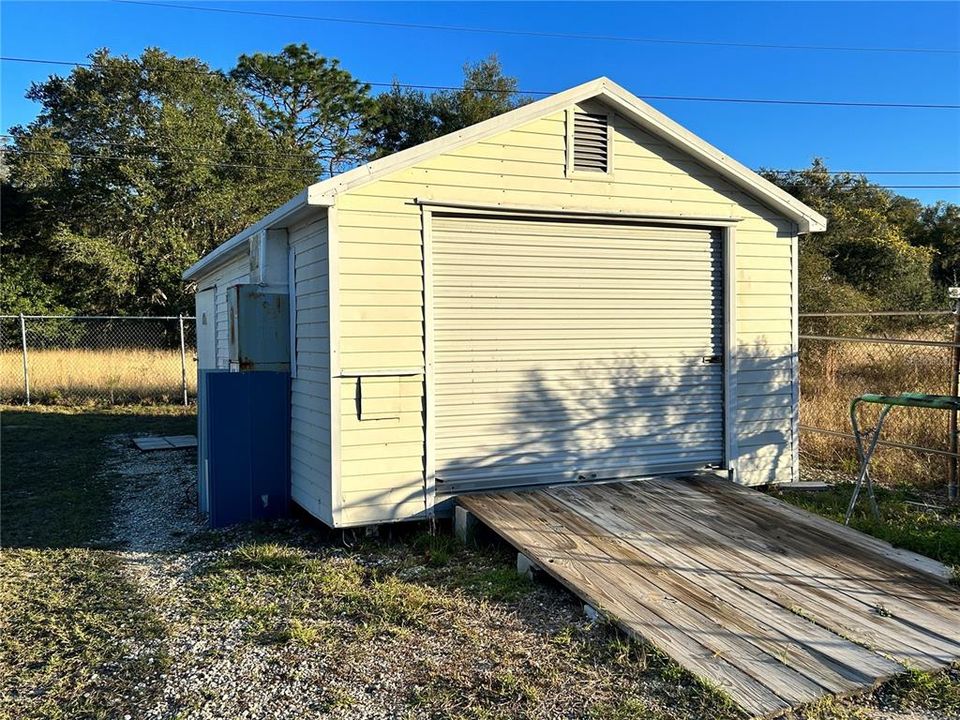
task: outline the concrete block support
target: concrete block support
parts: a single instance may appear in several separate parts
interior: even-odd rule
[[[465,508],[459,505],[455,507],[454,522],[454,528],[456,537],[463,543],[470,543],[475,542],[480,523],[478,519],[475,515]]]
[[[537,580],[543,573],[542,569],[531,559],[522,553],[518,553],[516,566],[518,574],[532,580]]]
[[[600,619],[600,615],[596,609],[592,606],[585,603],[583,607],[584,616],[591,622],[598,622]]]

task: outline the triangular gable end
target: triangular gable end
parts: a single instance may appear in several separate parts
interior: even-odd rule
[[[607,78],[600,78],[464,129],[366,164],[311,186],[308,193],[312,204],[331,204],[335,196],[426,160],[507,131],[578,104],[592,100],[600,101],[643,130],[668,142],[768,206],[796,222],[801,233],[818,232],[826,230],[826,218],[700,138]]]

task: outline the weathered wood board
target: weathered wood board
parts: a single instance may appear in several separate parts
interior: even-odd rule
[[[948,569],[928,558],[907,553],[756,492],[720,480],[699,478],[688,480],[646,480],[461,496],[459,502],[570,590],[619,624],[626,631],[655,645],[693,673],[712,682],[754,717],[773,717],[829,694],[848,695],[863,691],[909,668],[936,670],[960,659],[960,594],[943,579]]]

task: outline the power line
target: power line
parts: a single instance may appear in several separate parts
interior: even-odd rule
[[[675,101],[796,106],[815,106],[832,107],[955,110],[960,109],[960,104],[917,103],[861,101],[840,101],[764,98],[748,98],[668,95],[637,95],[642,99],[650,101]],[[465,88],[456,86],[391,82],[357,81],[365,85],[381,87],[389,87],[398,86],[404,88],[440,91],[459,91]],[[6,56],[0,56],[0,61],[85,67],[95,67],[95,63]],[[546,96],[556,94],[556,91],[533,90],[504,90],[500,88],[470,88],[478,92],[483,92]],[[219,71],[208,71],[184,69],[171,69],[164,72],[221,75]],[[149,73],[157,69],[144,68]]]
[[[295,173],[318,172],[316,167],[295,167],[262,165],[193,160],[184,160],[146,157],[142,156],[125,156],[63,152],[28,150],[17,150],[18,153],[34,156],[120,161],[139,162],[143,161],[186,165],[223,167],[228,168],[279,171]]]
[[[391,28],[515,36],[591,41],[739,48],[747,49],[897,53],[960,54],[960,49],[944,48],[876,47],[756,43],[725,41],[679,39],[592,34],[517,30],[511,29],[412,23],[323,16],[305,15],[260,11],[205,7],[158,2],[145,2],[138,0],[112,0],[117,3],[150,7],[228,14],[346,24],[387,27]]]
[[[29,150],[18,150],[19,153],[35,156],[99,160],[126,161],[134,162],[143,161],[170,163],[186,165],[213,166],[233,168],[264,170],[282,172],[301,173],[309,171],[315,171],[315,168],[305,167],[291,167],[214,162],[180,160],[156,158],[122,156]],[[960,185],[931,185],[893,184],[877,186],[889,189],[960,189]]]
[[[99,140],[93,141],[83,141],[79,143],[86,146],[97,147],[119,147],[140,150],[164,152],[204,153],[215,152],[216,148],[200,146],[180,146]],[[306,150],[300,152],[292,151],[272,151],[271,155],[278,157],[288,157],[304,159]],[[263,150],[249,150],[228,148],[229,152],[241,154],[262,154]],[[7,142],[16,140],[17,136],[6,133],[0,133],[0,141]],[[311,157],[322,160],[334,159],[334,155],[312,154]],[[61,138],[54,138],[66,142],[70,142]]]
[[[158,144],[148,144],[102,140],[98,141],[83,143],[95,147],[120,147],[138,150],[152,150],[163,152],[201,153],[215,151],[201,146],[166,146]],[[827,174],[832,176],[847,175],[889,175],[900,176],[915,175],[928,176],[932,175],[941,176],[960,175],[960,170],[828,170]],[[808,171],[809,168],[790,169],[760,168],[755,172],[771,172],[783,174],[797,174]],[[282,157],[304,157],[301,153],[290,153],[282,152],[274,155]],[[9,141],[16,140],[17,136],[0,132],[0,138]],[[256,150],[230,150],[234,152],[245,154],[253,154],[263,152]],[[315,155],[316,159],[325,160],[335,159],[330,155]]]
[[[837,170],[835,171],[826,171],[830,175],[960,175],[960,170],[894,170],[883,170],[879,171],[871,170]],[[809,168],[779,170],[772,168],[764,168],[757,172],[766,171],[787,174],[797,174],[811,170]]]

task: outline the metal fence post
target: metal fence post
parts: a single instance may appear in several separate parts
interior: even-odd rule
[[[184,321],[182,313],[178,315],[180,342],[181,368],[182,402],[184,406],[188,406],[187,380],[186,367],[185,352]]]
[[[19,316],[20,321],[22,345],[22,357],[24,384],[25,401],[27,406],[31,406],[30,390],[27,342],[25,316],[21,312]]]
[[[960,460],[957,456],[958,450],[958,419],[956,411],[950,411],[949,416],[949,449],[953,455],[949,457],[948,468],[948,497],[952,502],[958,499],[958,467]],[[960,298],[954,302],[954,325],[951,369],[950,388],[950,394],[955,397],[960,395]]]

